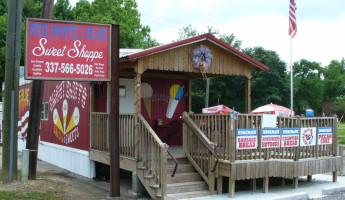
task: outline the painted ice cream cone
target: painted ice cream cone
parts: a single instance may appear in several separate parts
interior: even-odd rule
[[[63,131],[64,129],[63,133],[66,134],[66,124],[67,118],[68,108],[68,104],[66,99],[65,101],[64,99],[62,108],[63,112]]]
[[[55,108],[53,112],[53,119],[54,123],[61,132],[63,132],[63,129],[60,117],[59,116],[57,109]]]
[[[169,102],[166,114],[167,119],[168,118],[172,118],[173,115],[179,102],[183,97],[184,94],[183,87],[182,88],[179,84],[175,84],[172,86],[171,87],[169,92],[170,94]]]
[[[78,107],[75,107],[74,111],[71,118],[67,128],[66,133],[68,133],[70,131],[79,124],[80,116]]]
[[[150,119],[151,117],[151,113],[152,99],[153,91],[151,86],[147,83],[143,83],[141,86],[141,98],[143,99],[145,107],[148,113],[149,117]]]

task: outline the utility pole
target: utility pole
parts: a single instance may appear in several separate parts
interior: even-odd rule
[[[210,78],[206,78],[206,91],[205,104],[205,108],[209,106],[209,92]],[[214,35],[214,34],[218,34],[218,31],[212,32],[212,27],[208,27],[208,33]]]
[[[44,81],[40,80],[34,80],[32,84],[32,89],[30,111],[29,119],[28,124],[28,131],[27,136],[26,149],[30,149],[29,160],[29,170],[28,179],[32,180],[36,180],[37,159],[37,155],[39,135],[39,131],[40,121],[42,106],[42,101],[44,85]],[[42,14],[42,18],[51,19],[53,12],[54,0],[44,0],[43,3]]]
[[[5,94],[4,103],[3,138],[2,172],[3,176],[2,178],[3,182],[11,182],[17,178],[17,153],[18,111],[18,99],[19,77],[20,54],[22,21],[22,0],[8,0],[8,15],[7,24],[6,47],[6,53],[5,57],[6,61],[5,66],[5,87],[4,96]]]

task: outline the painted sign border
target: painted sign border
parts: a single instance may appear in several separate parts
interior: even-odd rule
[[[24,63],[25,73],[25,79],[28,80],[52,80],[57,81],[61,80],[61,81],[65,80],[70,81],[111,81],[111,53],[112,47],[111,49],[112,43],[111,39],[112,33],[112,25],[110,24],[93,23],[89,22],[79,22],[75,21],[59,20],[48,19],[36,18],[26,18],[26,31],[25,36],[26,34],[25,49],[25,59]],[[65,77],[67,78],[60,77],[54,78],[56,77],[36,77],[28,76],[28,40],[29,30],[28,26],[30,21],[41,22],[55,23],[76,24],[82,25],[99,26],[103,26],[108,28],[109,29],[108,38],[108,78],[81,78]]]

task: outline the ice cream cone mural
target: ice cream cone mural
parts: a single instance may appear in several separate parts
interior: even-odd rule
[[[150,119],[151,117],[151,113],[152,99],[153,91],[151,85],[147,83],[143,83],[141,86],[141,98],[143,99],[144,103],[145,106],[149,116]]]
[[[58,128],[61,132],[62,133],[64,132],[61,121],[60,117],[56,108],[55,108],[53,112],[53,119],[54,123]]]
[[[79,111],[78,107],[75,107],[74,111],[69,122],[66,132],[67,134],[70,131],[79,124],[80,114],[79,116]]]
[[[183,87],[182,87],[178,84],[173,84],[175,85],[171,86],[169,93],[170,95],[169,102],[166,114],[167,119],[168,118],[172,118],[173,115],[179,102],[183,97],[184,94]]]
[[[63,129],[64,131],[62,132],[66,133],[66,125],[67,117],[68,109],[68,105],[67,100],[64,100],[63,103],[62,107],[63,113]]]

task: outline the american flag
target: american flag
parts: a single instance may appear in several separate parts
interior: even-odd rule
[[[296,15],[296,8],[297,10],[295,0],[290,0],[289,11],[289,32],[288,30],[289,36],[290,34],[292,38],[294,38],[297,32],[297,27],[296,18],[295,13]]]

